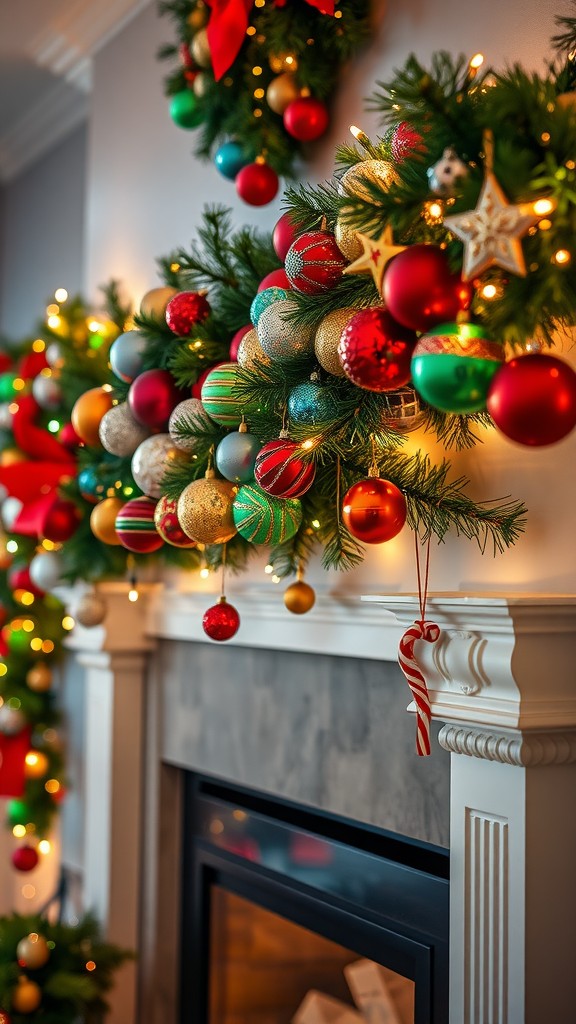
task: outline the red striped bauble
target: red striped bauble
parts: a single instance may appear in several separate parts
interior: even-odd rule
[[[285,263],[286,274],[293,288],[305,294],[314,294],[329,290],[338,282],[347,263],[340,250],[333,235],[327,232],[318,231],[303,233],[294,241],[287,253]]]
[[[157,502],[145,495],[126,502],[116,516],[115,524],[117,535],[121,544],[130,551],[140,553],[150,553],[160,548],[164,542],[156,529],[154,517]]]
[[[267,442],[256,457],[254,475],[261,488],[269,494],[281,498],[297,498],[304,494],[312,485],[316,471],[314,463],[303,459],[301,445],[291,440],[281,438]]]

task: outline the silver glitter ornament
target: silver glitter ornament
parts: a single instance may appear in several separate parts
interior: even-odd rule
[[[273,359],[279,360],[312,353],[314,348],[314,329],[310,327],[299,325],[293,322],[289,318],[293,313],[297,312],[299,307],[292,298],[275,302],[264,311],[260,316],[257,329],[259,341],[266,355]]]
[[[190,424],[193,430],[199,433],[213,432],[215,428],[214,422],[205,410],[202,401],[196,398],[189,398],[179,403],[171,413],[168,426],[170,436],[175,447],[183,451],[194,453],[198,446],[198,441],[196,437],[189,437],[181,433],[180,427]]]
[[[101,443],[105,450],[111,454],[120,457],[125,457],[133,454],[137,448],[149,435],[148,429],[137,422],[134,418],[126,401],[113,407],[105,413],[99,425],[99,435]]]
[[[138,487],[149,497],[159,499],[162,493],[161,483],[168,467],[179,455],[169,434],[156,434],[147,438],[139,446],[134,453],[131,464],[131,472]]]

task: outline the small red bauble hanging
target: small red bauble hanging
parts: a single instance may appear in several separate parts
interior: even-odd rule
[[[65,423],[62,427],[58,435],[58,439],[65,448],[72,450],[82,443],[81,439],[73,427],[72,423]]]
[[[554,443],[565,437],[576,425],[576,374],[569,364],[559,358],[539,353],[535,353],[516,358],[504,364],[493,379],[488,395],[487,408],[497,427],[509,438],[521,444],[531,446],[542,446]]]
[[[260,292],[271,287],[279,287],[288,290],[292,287],[283,267],[273,271],[272,271],[263,278],[258,287],[257,292]]]
[[[211,310],[208,301],[202,293],[185,291],[177,294],[167,303],[165,315],[167,325],[173,333],[179,336],[188,336],[195,325],[203,322],[209,315]]]
[[[57,498],[47,510],[41,525],[41,536],[55,543],[62,543],[70,539],[76,531],[79,525],[81,517],[78,509],[72,501]]]
[[[210,638],[216,641],[225,641],[231,639],[236,633],[240,625],[240,618],[239,614],[235,608],[227,602],[225,597],[221,597],[219,601],[216,605],[210,607],[204,614],[202,623],[205,634]]]
[[[407,248],[392,259],[386,269],[383,282],[382,293],[385,305],[396,320],[405,326],[417,331],[425,331],[438,324],[456,320],[458,313],[469,307],[472,293],[471,285],[451,272],[445,252],[437,245],[417,244]]]
[[[318,231],[301,234],[292,244],[286,256],[285,265],[286,274],[292,287],[305,294],[314,294],[329,290],[338,282],[347,263],[338,246],[333,235],[327,232]]]
[[[378,544],[392,539],[399,533],[405,524],[407,512],[406,502],[403,494],[392,482],[376,477],[371,477],[360,481],[350,487],[344,498],[342,513],[343,522],[352,536],[366,544]]]
[[[35,848],[29,845],[23,845],[14,850],[12,857],[12,863],[15,869],[22,872],[27,872],[33,870],[37,865],[39,860],[39,856]]]
[[[416,340],[416,334],[397,322],[386,309],[378,306],[359,311],[350,319],[342,332],[338,348],[338,355],[347,377],[359,387],[376,392],[392,391],[407,384],[411,375],[411,360]]]
[[[281,498],[296,498],[306,493],[313,483],[316,471],[314,463],[303,459],[301,445],[291,440],[279,438],[266,443],[256,457],[254,475],[261,488],[269,494]]]
[[[292,218],[291,212],[286,212],[280,217],[275,226],[273,232],[272,239],[274,250],[280,261],[284,262],[289,249],[300,233]]]
[[[128,403],[133,416],[138,422],[154,431],[161,431],[165,430],[171,413],[174,408],[185,396],[176,386],[170,372],[162,369],[152,369],[145,371],[135,378],[130,387],[128,394]]]
[[[276,195],[279,187],[278,175],[271,167],[264,163],[255,162],[243,167],[235,178],[236,189],[240,198],[249,205],[258,206],[264,205],[272,201]]]
[[[229,358],[232,361],[237,361],[238,350],[241,342],[247,332],[253,329],[251,323],[244,326],[235,333],[230,343]],[[201,383],[198,382],[193,386],[197,388],[199,383],[199,391],[201,394]]]
[[[328,126],[329,120],[328,110],[323,102],[312,97],[300,97],[290,102],[283,114],[284,129],[293,137],[302,142],[312,141],[324,134]]]
[[[395,163],[401,163],[416,152],[421,152],[425,149],[423,137],[408,122],[404,121],[398,124],[394,131],[391,141],[391,155]]]

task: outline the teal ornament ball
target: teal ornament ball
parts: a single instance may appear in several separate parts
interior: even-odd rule
[[[308,426],[317,426],[335,419],[339,413],[336,401],[328,389],[314,381],[310,380],[296,386],[290,393],[288,399],[288,411],[290,419],[293,423]]]
[[[288,291],[280,287],[274,286],[265,289],[257,293],[250,307],[250,317],[252,324],[256,327],[262,314],[267,309],[276,301],[288,299],[289,295]]]
[[[503,362],[504,353],[501,345],[487,338],[485,333],[479,325],[468,323],[454,323],[439,324],[420,338],[414,350],[411,363],[411,369],[413,384],[419,395],[430,405],[444,412],[459,414],[471,414],[485,409],[488,391],[493,378]]]
[[[105,488],[103,483],[101,483],[95,467],[89,466],[81,470],[78,474],[77,479],[78,487],[83,498],[90,503],[95,504],[105,496]]]
[[[241,169],[251,162],[252,158],[247,155],[241,144],[235,141],[229,141],[222,144],[215,153],[214,162],[217,169],[223,176],[229,180],[234,180]]]
[[[262,446],[258,438],[254,435],[246,431],[229,433],[220,443],[215,451],[215,461],[217,469],[224,478],[234,483],[246,483],[253,479],[255,460]]]
[[[17,376],[16,374],[8,372],[0,375],[0,402],[11,402],[14,398],[16,394],[16,390],[14,388],[14,382]]]
[[[203,119],[204,115],[200,104],[198,98],[193,91],[189,89],[185,89],[173,95],[170,100],[169,110],[172,121],[179,127],[183,129],[193,129],[199,126]]]
[[[237,386],[239,369],[238,364],[234,362],[220,363],[209,373],[202,386],[201,393],[201,400],[206,413],[217,423],[228,428],[234,428],[240,424],[245,406],[241,398],[235,395],[235,390]]]
[[[278,499],[267,494],[257,485],[245,484],[240,489],[233,502],[233,518],[238,533],[248,541],[255,544],[270,545],[277,545],[291,538],[298,531],[302,518],[301,502],[297,499]]]
[[[257,329],[261,347],[267,356],[273,360],[289,359],[313,353],[314,347],[315,329],[301,324],[297,324],[290,319],[293,314],[298,312],[298,304],[292,299],[288,298],[275,301],[264,310],[259,317]]]

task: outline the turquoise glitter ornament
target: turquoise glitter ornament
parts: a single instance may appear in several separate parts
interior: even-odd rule
[[[262,313],[272,305],[275,301],[288,299],[289,295],[287,290],[277,286],[273,286],[258,292],[252,302],[250,309],[250,317],[252,324],[256,327]]]
[[[310,380],[296,386],[290,393],[288,399],[288,411],[290,419],[293,423],[310,426],[316,426],[334,420],[338,413],[337,403],[330,391],[315,381]]]
[[[245,484],[240,489],[233,502],[233,519],[239,534],[250,542],[256,544],[277,545],[291,538],[297,532],[302,520],[301,502],[297,499],[278,499],[267,494],[257,485]]]

